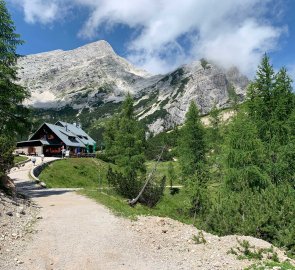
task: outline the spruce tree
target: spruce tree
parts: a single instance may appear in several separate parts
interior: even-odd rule
[[[14,136],[17,132],[21,132],[24,126],[27,122],[25,115],[27,115],[28,111],[22,104],[23,100],[28,97],[28,91],[14,82],[17,81],[17,72],[16,63],[18,56],[16,52],[17,46],[23,43],[19,35],[15,33],[15,26],[8,12],[4,1],[0,0],[0,134],[3,136],[9,134]]]
[[[258,129],[259,135],[263,142],[266,142],[270,140],[271,135],[269,123],[272,113],[272,107],[271,109],[272,101],[272,93],[274,89],[275,83],[275,74],[272,66],[267,55],[263,56],[260,66],[258,68],[255,80],[249,87],[248,92],[248,103],[247,101],[248,108],[248,112],[252,119],[256,124]]]
[[[23,43],[20,39],[19,35],[15,33],[15,26],[8,12],[4,1],[0,0],[0,186],[2,181],[1,178],[13,164],[13,158],[12,153],[15,137],[17,133],[22,131],[24,126],[28,123],[26,118],[28,111],[22,104],[23,100],[28,96],[28,92],[21,86],[15,83],[17,80],[17,72],[16,63],[18,55],[17,55],[16,50],[17,46]]]
[[[203,126],[200,120],[199,112],[195,102],[191,101],[184,124],[180,132],[179,142],[178,144],[179,160],[182,172],[182,173],[185,178],[193,175],[202,164],[205,160],[205,153],[206,149],[205,140],[205,131]]]
[[[292,113],[294,106],[294,94],[292,91],[292,87],[291,80],[287,73],[286,69],[282,68],[277,74],[275,74],[267,56],[265,55],[262,60],[261,64],[258,69],[256,77],[254,81],[250,86],[248,92],[248,96],[249,98],[247,102],[248,114],[254,122],[259,132],[259,137],[264,144],[266,152],[266,169],[273,183],[278,183],[286,180],[290,178],[290,173],[286,174],[289,162],[284,158],[287,147],[291,143],[288,124],[288,120]]]

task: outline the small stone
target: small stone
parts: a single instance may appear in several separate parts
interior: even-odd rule
[[[43,219],[43,217],[41,216],[37,216],[37,219]]]
[[[16,233],[12,233],[11,236],[13,237],[17,237],[17,234]]]
[[[163,228],[162,233],[167,233],[168,230],[164,229]]]
[[[13,216],[13,213],[10,211],[6,213],[6,215],[11,216]]]
[[[43,182],[41,182],[39,183],[41,187],[46,188],[47,187],[45,183]]]

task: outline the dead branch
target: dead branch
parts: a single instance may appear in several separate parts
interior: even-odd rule
[[[166,147],[167,146],[163,146],[160,154],[158,158],[156,163],[155,164],[153,169],[149,175],[148,176],[143,187],[136,198],[133,199],[128,202],[130,206],[135,206],[139,199],[142,195],[146,187],[152,178],[157,169],[158,163],[159,163],[161,159],[163,154]]]

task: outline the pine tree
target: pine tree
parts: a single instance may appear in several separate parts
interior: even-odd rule
[[[193,100],[190,104],[183,127],[180,132],[179,145],[178,144],[179,159],[182,172],[183,176],[186,177],[193,176],[193,175],[205,160],[205,153],[206,149],[205,140],[205,133],[204,128],[200,120],[198,109],[195,103]]]

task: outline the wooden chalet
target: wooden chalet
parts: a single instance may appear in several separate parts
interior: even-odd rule
[[[39,155],[44,154],[44,156],[60,156],[67,150],[69,150],[71,156],[81,156],[90,155],[95,153],[96,143],[79,125],[59,121],[54,124],[45,123],[40,126],[34,134],[29,137],[29,140],[17,142],[17,146],[16,153],[22,153],[28,155]]]

